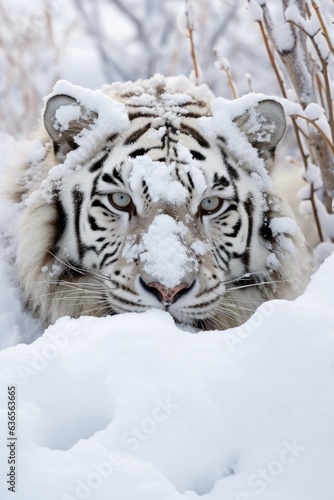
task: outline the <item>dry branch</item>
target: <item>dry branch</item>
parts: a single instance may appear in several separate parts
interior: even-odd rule
[[[189,0],[186,0],[186,7],[185,11],[186,21],[186,25],[190,46],[190,53],[193,65],[195,78],[197,86],[199,83],[199,76],[200,78],[199,72],[196,53],[194,39],[194,23],[192,18],[191,20],[191,16],[190,12],[192,9]]]
[[[287,98],[286,86],[279,67],[279,61],[283,64],[297,96],[302,109],[306,109],[309,104],[318,102],[325,110],[330,131],[330,138],[324,131],[318,119],[311,119],[305,114],[295,114],[291,116],[296,137],[303,161],[305,170],[307,171],[310,157],[319,167],[322,175],[323,189],[322,201],[328,213],[331,214],[332,202],[334,195],[334,128],[333,97],[331,93],[333,88],[329,73],[328,59],[318,45],[317,36],[322,36],[326,41],[329,53],[333,53],[333,48],[325,20],[321,8],[312,0],[310,2],[319,22],[318,28],[312,32],[307,31],[307,22],[314,14],[307,0],[297,0],[293,5],[299,9],[294,12],[294,16],[283,23],[285,37],[281,39],[277,34],[277,25],[273,20],[267,4],[258,2],[262,10],[263,18],[257,20],[268,56],[277,78],[283,97]],[[309,180],[310,186],[310,200],[320,240],[326,237],[320,223],[316,206],[315,196],[319,197],[319,192],[315,193],[313,182]],[[306,120],[310,125],[306,136],[301,140],[299,127],[296,122],[297,116]],[[292,3],[287,0],[281,0],[284,13]],[[310,41],[315,51],[311,54]]]

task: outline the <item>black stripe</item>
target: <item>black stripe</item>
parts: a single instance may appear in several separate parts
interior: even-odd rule
[[[144,107],[145,107],[145,109],[154,109],[155,107],[154,103],[152,104],[147,104],[144,106],[142,105],[144,104],[137,104],[131,103],[127,105],[129,106],[127,107],[134,109],[140,109]]]
[[[245,277],[241,277],[241,278],[237,280],[232,282],[233,286],[241,287],[245,286],[249,287],[248,286],[259,284],[260,284],[263,279],[263,277],[261,281],[261,277],[256,275],[250,275],[252,276]]]
[[[112,174],[112,175],[117,181],[123,185],[124,185],[123,179],[122,178],[116,167],[114,167]],[[123,166],[124,162],[121,162],[120,167],[121,168]]]
[[[185,114],[186,118],[200,118],[204,116],[206,116],[201,113],[197,113],[189,111],[188,111],[186,115]]]
[[[111,260],[112,261],[107,262],[107,266],[108,265],[112,264],[118,261],[118,257],[115,258]]]
[[[138,148],[140,149],[137,149],[128,154],[129,157],[134,158],[138,156],[142,156],[146,154],[147,150],[143,148]]]
[[[118,136],[119,134],[117,133],[112,134],[109,138],[108,136],[108,142],[112,142],[111,143],[115,141],[115,140]]]
[[[105,209],[107,208],[100,200],[96,199],[92,202],[91,206],[93,207],[97,207]]]
[[[90,166],[89,171],[89,172],[93,173],[102,168],[103,164],[107,157],[108,157],[109,153],[106,153],[105,155]]]
[[[143,194],[146,195],[148,191],[148,187],[145,180],[143,178],[142,182]]]
[[[250,195],[244,203],[244,207],[246,211],[248,218],[248,231],[246,245],[246,249],[242,257],[242,261],[244,264],[246,268],[246,272],[248,272],[249,268],[251,250],[250,246],[252,237],[253,229],[253,212],[254,208],[253,201],[251,196]]]
[[[196,130],[192,127],[184,124],[182,124],[180,128],[180,132],[184,133],[193,137],[199,144],[201,146],[204,148],[209,148],[210,146],[209,142]]]
[[[225,236],[234,237],[236,237],[238,234],[241,228],[241,220],[237,220],[239,221],[232,227],[232,232],[228,233],[225,233]]]
[[[100,174],[96,175],[93,182],[92,187],[90,198],[92,199],[96,193],[97,184],[100,177]]]
[[[149,118],[151,119],[155,117],[154,113],[152,111],[151,115],[150,113],[130,112],[128,113],[128,117],[130,121],[134,120],[138,118]]]
[[[55,203],[57,212],[57,218],[56,222],[54,226],[54,232],[53,239],[51,247],[49,251],[52,255],[56,255],[57,251],[60,247],[60,240],[66,228],[67,222],[67,218],[62,204],[60,200],[56,199]]]
[[[239,174],[235,168],[230,164],[227,158],[228,158],[228,156],[224,148],[220,145],[218,145],[220,152],[229,174],[232,179],[238,180],[239,178]],[[223,139],[221,138],[220,138],[221,140]]]
[[[213,188],[221,186],[224,187],[228,187],[230,184],[229,180],[223,175],[219,177],[217,173],[215,173],[213,179]]]
[[[161,157],[156,159],[153,161],[165,163],[166,161],[166,157]]]
[[[58,199],[56,200],[57,220],[55,238],[54,240],[56,245],[58,243],[60,239],[66,228],[67,220],[66,214],[62,204],[60,200]]]
[[[88,215],[88,220],[90,227],[93,231],[106,231],[106,228],[101,227],[96,223],[96,219],[91,215]]]
[[[124,145],[127,145],[135,143],[141,136],[145,134],[148,129],[151,128],[151,123],[148,123],[146,126],[142,127],[134,132],[125,140]]]
[[[110,246],[110,241],[107,241],[107,242],[103,244],[103,245],[99,250],[99,254],[101,254],[106,247],[109,246]]]
[[[217,216],[213,218],[216,224],[220,225],[221,221],[222,220],[229,216],[229,212],[235,210],[237,210],[237,205],[233,203],[220,215],[217,215]]]
[[[235,168],[227,162],[225,160],[226,167],[229,174],[233,179],[238,180],[239,180],[239,174]]]
[[[219,249],[224,251],[226,255],[227,258],[226,263],[227,264],[229,259],[231,255],[231,252],[226,249],[225,245],[221,244],[220,246],[219,244]],[[224,262],[226,261],[223,258]]]
[[[100,264],[100,269],[102,268],[107,259],[114,256],[118,250],[120,246],[120,243],[118,243],[117,245],[116,243],[116,247],[114,251],[110,253],[106,253],[103,258]]]
[[[188,310],[204,309],[206,307],[210,306],[217,301],[217,297],[206,302],[198,304],[195,304],[191,306],[188,306],[187,309]]]
[[[273,244],[274,243],[274,239],[272,231],[269,225],[269,220],[267,215],[265,215],[261,226],[259,229],[259,233],[262,238],[267,241],[268,241]]]
[[[194,189],[194,184],[189,171],[188,173],[187,171],[187,175],[191,188]]]
[[[213,292],[222,285],[221,284],[219,281],[215,286],[207,290],[204,290],[198,294],[196,296],[197,299],[202,296],[206,294],[212,293]]]
[[[190,154],[192,155],[193,159],[199,160],[201,161],[206,160],[206,158],[203,154],[199,152],[194,150],[190,150]]]
[[[113,183],[113,181],[109,174],[108,173],[104,173],[102,177],[102,181],[103,181],[107,183]]]
[[[121,308],[125,311],[123,312],[129,312],[129,310],[128,309],[124,307],[122,308],[122,305],[132,306],[137,308],[145,309],[146,311],[147,307],[139,303],[133,302],[130,301],[122,297],[119,297],[115,295],[111,292],[109,290],[109,295],[114,299],[115,305],[119,308]]]
[[[80,259],[82,259],[84,252],[85,247],[81,241],[80,228],[80,220],[81,210],[84,198],[83,192],[79,191],[78,186],[75,186],[72,192],[72,197],[74,208],[74,226],[77,246],[78,254]]]
[[[220,245],[219,247],[214,243],[212,244],[213,248],[213,255],[219,269],[222,269],[221,264],[219,261],[219,259],[222,261],[226,268],[228,264],[228,260],[229,256],[227,251],[226,253],[226,250],[223,245]],[[220,251],[221,250],[223,250],[226,255],[226,258],[223,257]]]

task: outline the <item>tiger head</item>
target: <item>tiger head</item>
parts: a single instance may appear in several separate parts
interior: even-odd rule
[[[247,319],[260,303],[273,298],[294,298],[302,289],[305,275],[301,261],[305,260],[303,241],[289,210],[275,192],[270,175],[273,165],[275,149],[285,132],[285,116],[282,106],[275,100],[254,94],[232,102],[215,98],[204,87],[196,88],[186,79],[170,79],[157,76],[149,80],[104,86],[101,91],[92,92],[60,82],[46,102],[41,139],[45,153],[37,164],[26,164],[23,198],[27,199],[20,228],[18,258],[20,278],[31,309],[49,323],[64,315],[77,316],[87,314],[100,316],[158,308],[169,311],[176,321],[204,329],[234,327]]]

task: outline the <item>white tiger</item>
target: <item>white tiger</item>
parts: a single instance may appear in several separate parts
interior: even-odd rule
[[[29,308],[48,324],[63,316],[91,315],[100,316],[158,308],[168,311],[176,321],[202,329],[223,329],[241,324],[265,301],[275,298],[293,299],[304,289],[308,274],[308,262],[303,238],[292,217],[291,211],[276,193],[268,174],[272,171],[275,149],[286,129],[283,107],[275,100],[255,94],[231,102],[214,98],[207,88],[194,86],[185,77],[167,78],[157,75],[151,79],[107,85],[94,92],[60,81],[45,102],[44,118],[38,137],[43,149],[38,161],[26,161],[22,169],[15,172],[9,187],[13,197],[23,205],[17,260],[19,277]]]

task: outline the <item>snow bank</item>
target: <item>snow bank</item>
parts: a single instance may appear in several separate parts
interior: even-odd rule
[[[289,500],[332,500],[334,491],[334,477],[330,472],[334,458],[334,332],[333,301],[334,255],[317,272],[304,296],[294,302],[274,301],[263,305],[244,326],[230,331],[195,334],[179,330],[167,313],[155,309],[143,314],[126,314],[104,319],[83,317],[78,320],[62,318],[31,345],[22,344],[1,351],[1,428],[6,429],[7,386],[15,386],[17,394],[18,481],[15,499],[60,500],[113,498],[120,500],[194,499],[204,495],[209,500],[245,500],[257,498]],[[1,445],[0,462],[6,465],[8,450]],[[10,498],[2,480],[1,498]]]

